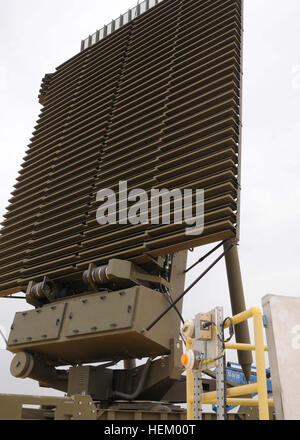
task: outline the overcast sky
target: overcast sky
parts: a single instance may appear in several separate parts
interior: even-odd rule
[[[243,123],[242,187],[241,232],[240,255],[247,306],[260,306],[262,297],[267,294],[276,294],[300,297],[299,269],[300,185],[299,167],[300,125],[300,0],[245,0]],[[136,4],[135,0],[111,0],[106,2],[99,0],[8,0],[0,0],[0,144],[1,152],[0,175],[0,212],[3,214],[41,107],[37,98],[42,77],[79,51],[81,40]],[[192,318],[196,312],[206,312],[218,305],[223,305],[227,315],[231,312],[224,264],[222,261],[186,298],[184,312],[185,318]],[[11,379],[9,369],[12,355],[2,350],[0,354],[0,393],[54,394],[48,390],[40,390],[35,382]],[[2,299],[0,303],[0,326],[9,329],[15,312],[26,309],[26,303]],[[210,261],[193,270],[187,280],[189,284]],[[193,262],[206,252],[202,247],[190,255],[189,262]]]

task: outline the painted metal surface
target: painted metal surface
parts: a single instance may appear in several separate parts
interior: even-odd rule
[[[14,326],[9,337],[8,350],[14,353],[29,351],[43,355],[56,364],[65,365],[104,361],[110,361],[116,359],[139,358],[169,354],[171,339],[178,333],[179,323],[179,318],[174,309],[169,315],[149,332],[144,330],[147,323],[154,318],[165,308],[168,303],[165,297],[160,293],[141,286],[113,292],[106,292],[92,293],[78,297],[70,297],[66,300],[55,305],[45,305],[38,314],[35,310],[17,314],[14,321]],[[51,309],[57,307],[56,312]]]
[[[272,380],[276,419],[279,420],[300,420],[300,387],[298,378],[300,358],[300,299],[298,298],[271,295],[267,295],[262,299],[263,309],[267,319],[266,333],[269,350],[269,358]]]
[[[181,0],[164,0],[151,9],[58,67],[53,75],[47,77],[42,92],[43,108],[33,134],[6,213],[0,240],[0,294],[5,295],[25,289],[31,279],[40,280],[46,275],[56,281],[69,284],[75,292],[83,292],[81,276],[90,263],[105,264],[112,258],[128,259],[138,263],[146,262],[150,256],[154,257],[236,236],[237,222],[238,173],[240,131],[241,55],[242,13],[240,0],[213,1]],[[99,226],[96,220],[97,203],[96,194],[100,189],[109,188],[118,193],[119,181],[128,181],[128,189],[141,188],[149,193],[153,189],[205,189],[205,226],[203,234],[198,236],[187,236],[184,224],[157,225],[149,224],[128,225],[112,224]]]
[[[259,420],[270,420],[269,407],[274,406],[274,401],[268,398],[267,382],[265,360],[265,350],[263,330],[262,314],[260,308],[253,308],[236,315],[231,318],[232,324],[236,325],[253,317],[255,345],[255,350],[257,366],[256,374],[257,376],[257,382],[255,383],[229,388],[226,389],[226,395],[222,400],[221,392],[225,391],[225,370],[223,370],[223,381],[224,387],[218,389],[214,391],[202,394],[202,404],[210,404],[217,405],[217,416],[220,420],[224,415],[225,405],[249,405],[258,406]],[[194,376],[195,372],[199,371],[204,364],[211,364],[211,360],[206,360],[204,355],[199,367],[195,361],[194,365],[187,367],[187,380],[187,401],[188,419],[193,421],[194,415],[194,393],[192,392],[194,387]],[[236,400],[236,397],[248,395],[258,393],[258,400],[240,398]],[[186,349],[193,347],[193,339],[187,339]],[[228,318],[223,324],[223,328],[228,328],[230,324]],[[193,356],[196,360],[197,353],[196,351]],[[214,343],[218,346],[217,339]],[[219,331],[215,327],[215,332]],[[248,347],[249,351],[253,347]]]

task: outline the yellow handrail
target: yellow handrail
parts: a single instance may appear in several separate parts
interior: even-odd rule
[[[257,383],[240,386],[227,389],[227,405],[259,406],[259,420],[269,420],[269,407],[274,405],[273,399],[268,399],[265,357],[265,352],[269,349],[264,345],[262,314],[260,308],[252,308],[237,315],[232,318],[232,324],[236,325],[253,317],[254,327],[254,332],[255,344],[238,344],[229,343],[225,344],[225,349],[233,349],[249,351],[255,351],[256,359]],[[187,420],[194,420],[194,413],[193,409],[194,403],[194,378],[192,370],[187,370]],[[215,404],[217,399],[216,392],[203,393],[202,400],[202,404]],[[238,399],[230,398],[245,395],[252,394],[258,392],[258,399]],[[186,348],[188,350],[192,349],[192,339],[188,339]],[[230,324],[228,319],[223,327],[228,328]]]
[[[227,398],[226,401],[226,405],[233,406],[241,406],[258,407],[259,403],[257,399],[249,398]],[[207,401],[204,403],[211,405],[215,405],[217,404],[217,400],[215,399],[213,400]],[[268,406],[270,407],[274,407],[274,400],[272,399],[268,399]]]
[[[258,389],[258,384],[256,383],[254,384],[245,385],[229,388],[227,390],[227,397],[233,397],[252,394],[257,393]],[[203,404],[206,404],[213,400],[216,400],[217,396],[216,390],[212,392],[208,392],[203,394],[202,401]]]
[[[225,349],[231,350],[250,351],[255,351],[255,345],[253,344],[234,343],[233,343],[226,343],[225,345]],[[264,351],[268,351],[268,347],[266,345],[264,348]]]

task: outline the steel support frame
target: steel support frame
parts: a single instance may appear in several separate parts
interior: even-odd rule
[[[273,399],[268,399],[266,370],[265,357],[265,352],[268,348],[264,345],[262,311],[258,308],[252,308],[233,317],[232,320],[233,325],[237,325],[253,317],[255,344],[235,344],[231,343],[225,344],[225,349],[230,349],[246,351],[251,351],[255,350],[256,357],[257,379],[257,383],[255,383],[226,389],[226,396],[223,403],[221,393],[224,388],[224,383],[222,389],[221,378],[222,378],[221,369],[217,373],[217,382],[219,381],[219,386],[217,385],[217,391],[201,394],[202,399],[201,404],[217,404],[218,408],[218,418],[220,421],[224,411],[222,411],[223,405],[240,405],[252,407],[258,406],[260,420],[269,420],[269,407],[273,407],[274,403]],[[194,391],[195,371],[187,370],[187,420],[195,420],[195,406]],[[258,393],[258,399],[244,398],[236,398],[242,396],[246,396],[253,393]],[[193,346],[192,339],[187,339],[186,350],[191,350]],[[230,324],[228,319],[223,328],[228,328]],[[219,368],[221,368],[222,363],[219,363]],[[225,381],[225,371],[223,377]]]
[[[266,373],[265,354],[266,348],[264,343],[262,313],[259,308],[252,308],[233,317],[232,320],[233,326],[253,318],[254,328],[255,346],[257,377],[257,383],[237,387],[228,389],[226,395],[226,404],[238,404],[246,406],[258,406],[259,410],[259,420],[269,420],[269,406],[274,406],[273,400],[268,398]],[[203,394],[202,404],[216,404],[217,400],[217,393],[215,392]],[[254,393],[258,393],[258,400],[250,399],[229,399],[233,397],[243,396]],[[224,348],[236,349],[240,348],[239,344],[229,344]],[[243,348],[246,350],[252,351],[253,345],[248,346],[245,344]],[[227,319],[224,327],[226,328],[230,325]]]
[[[239,259],[237,242],[233,240],[234,241],[229,241],[224,244],[224,251],[231,245],[231,249],[226,253],[225,258],[227,277],[231,303],[232,313],[234,316],[246,310],[245,300]],[[242,351],[238,350],[238,356],[239,362],[241,365],[247,381],[250,381],[251,367],[253,361],[251,351]],[[235,327],[236,342],[250,344],[250,336],[248,324],[245,320]]]
[[[217,362],[216,371],[216,382],[217,404],[217,420],[226,420],[226,392],[225,361],[225,355],[223,356],[224,347],[222,341],[217,337],[218,351],[218,356],[219,358]],[[217,322],[216,324],[220,335],[222,334],[223,314],[223,307],[217,307],[216,310]]]
[[[203,392],[202,381],[202,373],[201,371],[194,373],[194,420],[202,420],[202,396]]]

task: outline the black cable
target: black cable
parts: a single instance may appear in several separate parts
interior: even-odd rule
[[[98,368],[107,368],[113,366],[114,366],[119,363],[122,359],[120,359],[116,361],[112,361],[104,364],[99,365]]]
[[[169,290],[166,286],[163,286],[165,291],[165,293],[163,293],[167,300],[170,304],[173,304],[173,299]],[[183,324],[185,324],[185,321],[182,315],[176,305],[175,304],[174,308],[180,319]]]
[[[224,349],[223,360],[223,368],[224,386],[224,392],[223,396],[225,404],[224,407],[224,420],[228,420],[228,408],[226,404],[227,402],[227,379],[226,360],[226,353]],[[224,332],[223,334],[223,340],[224,338]]]
[[[165,257],[164,264],[164,269],[163,273],[160,274],[163,278],[170,282],[170,273],[172,264],[173,256],[174,255],[169,254]],[[173,303],[173,299],[170,291],[168,287],[162,284],[161,283],[160,289],[161,293],[165,296],[166,300],[171,304]],[[175,305],[175,310],[180,319],[184,325],[185,321],[182,315],[176,306]]]
[[[220,331],[216,331],[217,336],[220,341],[223,345],[223,349],[225,349],[225,344],[229,342],[232,338],[234,335],[234,328],[232,320],[232,318],[228,317],[223,321],[223,322],[221,326],[222,330],[222,337],[219,332]],[[230,333],[228,338],[225,341],[224,331],[225,333],[225,325],[228,320],[230,321],[229,330]],[[215,322],[213,321],[208,321],[203,324],[203,328],[205,329],[210,327],[210,326],[214,325],[217,330],[217,326]]]
[[[224,379],[225,377],[224,384],[224,400],[226,403],[227,399],[227,378],[226,359],[225,344],[231,340],[234,335],[234,329],[233,322],[231,317],[226,317],[222,324],[222,336],[224,347],[223,369]],[[230,323],[229,328],[229,337],[225,339],[225,327],[226,323],[229,319]],[[225,403],[224,413],[224,417],[226,421],[228,417],[227,405]]]
[[[22,297],[10,296],[3,296],[5,297],[0,297],[0,299],[19,299],[26,300],[26,297]]]
[[[222,326],[222,330],[223,340],[224,344],[225,344],[231,340],[234,335],[234,328],[233,324],[232,319],[231,317],[227,317],[223,322]],[[229,336],[225,341],[224,337],[225,325],[228,320],[230,321],[229,330]]]
[[[216,333],[219,340],[222,344],[222,347],[223,351],[222,355],[212,361],[216,361],[223,358],[223,374],[225,379],[224,382],[224,400],[226,403],[227,397],[227,384],[226,363],[226,359],[225,344],[231,340],[234,335],[234,328],[232,320],[232,318],[228,317],[226,317],[221,326],[222,331],[222,335],[221,336],[215,323],[215,322],[211,321],[207,322],[202,327],[207,328],[213,325],[214,325],[216,329]],[[226,323],[229,319],[230,323],[229,328],[229,337],[225,339],[225,327]],[[228,418],[227,410],[227,406],[225,403],[224,412],[224,417],[226,421]]]
[[[224,403],[227,399],[227,380],[226,361],[226,357],[225,344],[231,340],[234,334],[234,328],[232,320],[232,318],[228,317],[223,321],[223,322],[221,326],[222,335],[221,336],[216,325],[213,321],[205,323],[204,327],[208,327],[212,325],[214,325],[216,329],[216,333],[218,338],[222,344],[222,348],[223,352],[222,355],[215,359],[216,360],[223,359],[223,365],[224,387]],[[230,322],[229,330],[230,332],[229,337],[225,339],[225,325],[227,321],[228,319]],[[227,420],[228,418],[228,414],[227,407],[226,403],[225,403],[224,410],[224,419]]]
[[[180,296],[163,312],[146,328],[146,331],[150,331],[171,309],[180,301],[181,301],[186,294],[208,273],[231,249],[234,245],[232,244],[201,274]]]
[[[200,263],[202,262],[217,250],[223,245],[225,244],[226,240],[224,240],[224,241],[220,243],[214,248],[202,257],[195,263],[190,267],[183,272],[186,273],[187,273],[195,267]]]
[[[137,387],[135,392],[131,394],[123,393],[118,391],[114,391],[113,393],[113,397],[122,399],[123,400],[133,401],[134,400],[144,391],[144,387],[150,368],[152,364],[152,360],[150,357],[145,365],[144,365],[142,373]]]

